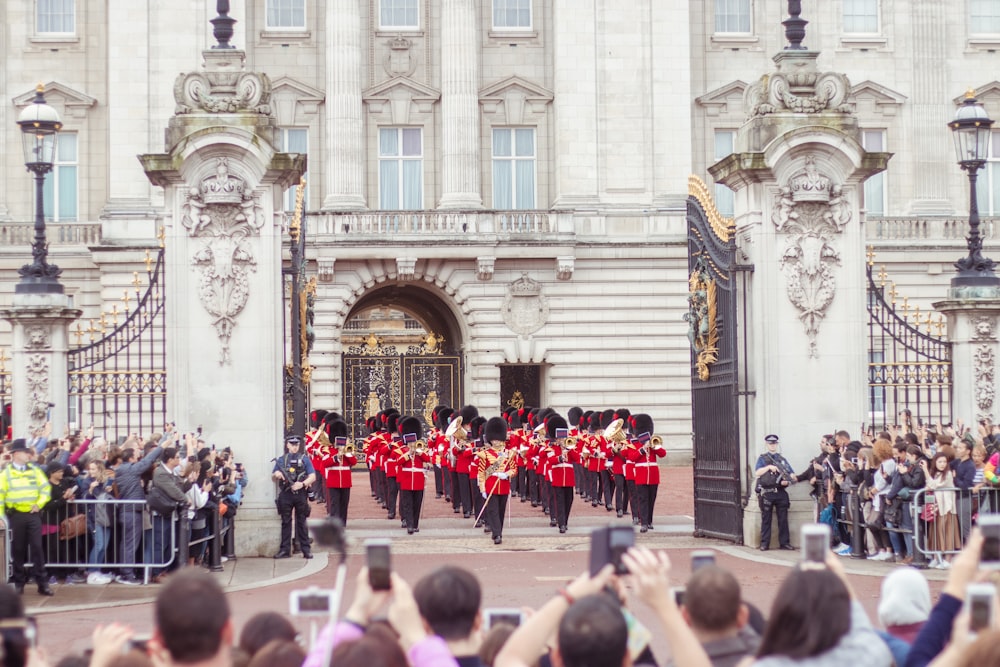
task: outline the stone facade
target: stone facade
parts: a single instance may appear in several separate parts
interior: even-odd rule
[[[684,206],[688,173],[705,177],[718,158],[717,134],[737,131],[748,117],[744,93],[773,67],[770,58],[784,46],[780,23],[786,3],[780,0],[749,0],[749,30],[719,33],[714,2],[531,0],[530,24],[513,28],[494,25],[491,0],[414,0],[416,21],[410,26],[385,25],[378,0],[305,0],[302,26],[269,26],[266,0],[233,0],[231,14],[239,20],[233,42],[246,51],[248,67],[271,77],[273,113],[281,132],[302,130],[308,146],[308,271],[319,276],[312,399],[316,407],[337,408],[340,402],[340,329],[357,303],[385,286],[424,291],[454,315],[466,364],[466,400],[491,408],[500,406],[499,367],[505,364],[542,364],[542,401],[558,408],[624,406],[651,414],[672,453],[690,452],[689,352],[682,315],[687,311]],[[42,33],[32,1],[0,3],[0,18],[8,28],[0,42],[0,160],[0,307],[11,304],[15,272],[27,253],[32,211],[30,178],[23,174],[14,118],[40,80],[76,142],[75,213],[50,226],[51,260],[64,269],[63,282],[85,321],[111,309],[164,223],[164,189],[150,184],[135,156],[163,151],[165,129],[175,110],[173,87],[178,73],[197,71],[210,39],[214,2],[150,3],[78,0],[71,33]],[[864,202],[863,235],[901,291],[925,312],[944,295],[952,262],[963,254],[967,180],[954,163],[947,123],[966,88],[976,89],[992,117],[1000,118],[1000,88],[988,73],[998,44],[971,32],[966,6],[948,11],[935,0],[872,0],[878,11],[874,33],[845,33],[842,2],[809,3],[806,45],[820,52],[820,69],[845,74],[853,85],[847,98],[862,133],[884,145],[864,147],[895,154],[882,178],[883,202]],[[380,129],[419,129],[418,161],[417,213],[400,215],[383,212]],[[495,172],[494,130],[532,129],[529,212],[502,205]],[[540,284],[548,315],[535,327],[504,321],[504,302],[510,285],[525,275]],[[997,253],[993,220],[986,222],[987,253]],[[0,323],[0,347],[11,347],[11,329]]]

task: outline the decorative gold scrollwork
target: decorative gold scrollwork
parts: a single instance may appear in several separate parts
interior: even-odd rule
[[[718,360],[718,350],[719,338],[717,316],[717,287],[702,259],[700,257],[689,279],[689,311],[683,317],[689,323],[688,337],[691,345],[697,355],[696,370],[700,380],[707,381],[710,376],[709,367]]]

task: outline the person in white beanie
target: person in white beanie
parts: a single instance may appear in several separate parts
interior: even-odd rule
[[[924,576],[915,569],[907,567],[895,570],[882,581],[881,596],[877,610],[880,623],[885,629],[884,633],[880,633],[892,652],[897,665],[904,664],[910,647],[929,617],[932,605],[929,586]]]

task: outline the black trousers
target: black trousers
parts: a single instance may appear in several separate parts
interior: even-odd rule
[[[518,469],[517,477],[518,479],[518,494],[522,501],[526,500],[529,496],[529,472],[527,468],[522,467]]]
[[[658,490],[658,485],[636,484],[636,493],[638,497],[638,501],[640,520],[640,524],[644,526],[651,526],[653,519],[653,511]]]
[[[631,514],[634,521],[638,521],[640,517],[639,514],[639,508],[637,492],[637,486],[634,480],[627,480],[626,482],[630,503]]]
[[[614,498],[615,486],[611,468],[606,468],[600,471],[600,482],[603,498],[604,505],[609,509],[612,507]]]
[[[530,500],[533,506],[538,504],[540,501],[540,479],[536,471],[532,470],[528,471],[529,492]]]
[[[452,498],[453,493],[452,480],[452,473],[450,469],[446,468],[442,468],[442,477],[443,489],[446,499],[450,501]]]
[[[573,501],[574,491],[574,487],[563,487],[551,486],[553,499],[553,507],[550,508],[550,517],[555,516],[558,526],[562,528],[567,527],[570,513]]]
[[[292,492],[289,488],[280,492],[276,502],[281,524],[281,539],[279,549],[280,553],[292,553],[292,540],[293,514],[294,516],[294,539],[300,551],[304,554],[310,553],[311,541],[308,534],[307,523],[310,511],[306,490]]]
[[[628,486],[626,482],[624,474],[614,474],[615,497],[615,511],[625,513],[628,509],[629,501]]]
[[[379,469],[375,471],[376,483],[376,496],[380,503],[385,506],[387,502],[387,477],[384,470]]]
[[[443,486],[443,472],[440,466],[435,465],[433,468],[434,479],[435,483],[435,492],[437,497],[443,496],[444,491]]]
[[[461,473],[456,473],[455,481],[459,491],[461,509],[464,517],[470,516],[473,510],[473,503],[471,495],[471,488],[468,475]]]
[[[509,495],[503,495],[493,494],[489,499],[486,505],[485,516],[486,525],[490,528],[493,538],[502,537],[502,531]]]
[[[456,470],[453,469],[449,471],[449,475],[451,487],[451,499],[453,510],[461,510],[462,506],[461,501],[461,488],[459,476]]]
[[[477,477],[469,477],[470,494],[473,501],[473,516],[481,519],[483,513],[485,501],[479,488]]]
[[[771,542],[772,517],[776,511],[777,515],[779,546],[790,545],[788,517],[790,502],[787,492],[782,489],[777,492],[758,495],[761,512],[761,546],[769,547]]]
[[[590,498],[592,504],[597,504],[600,500],[600,475],[599,471],[586,470],[586,475],[587,489],[585,495]]]
[[[418,530],[419,526],[419,519],[421,511],[424,494],[424,490],[400,490],[400,513],[402,518],[406,523],[408,529]]]
[[[346,527],[347,522],[348,508],[350,500],[351,488],[328,488],[326,492],[328,500],[327,505],[328,516],[340,518]]]
[[[23,585],[29,580],[29,574],[25,567],[30,549],[32,565],[30,576],[39,585],[47,584],[41,533],[42,526],[40,513],[20,512],[8,508],[7,512],[11,533],[11,541],[12,579],[13,583]]]
[[[387,476],[386,481],[386,502],[388,513],[388,518],[395,518],[397,513],[397,502],[399,491],[398,483],[396,477],[392,476]]]

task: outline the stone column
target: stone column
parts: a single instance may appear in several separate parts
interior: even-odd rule
[[[952,411],[953,419],[961,418],[966,424],[974,424],[985,418],[995,421],[998,402],[997,359],[1000,354],[1000,342],[998,338],[998,320],[1000,316],[1000,294],[989,298],[951,299],[934,303],[934,308],[946,316],[948,323],[948,338],[952,343]]]
[[[443,0],[441,10],[441,87],[442,135],[441,168],[442,192],[439,209],[466,209],[482,207],[480,167],[480,122],[478,96],[479,84],[479,59],[477,11],[475,0]]]
[[[327,171],[325,196],[322,207],[326,210],[360,210],[366,207],[364,194],[365,152],[361,71],[361,21],[358,0],[331,0],[326,7],[326,22],[328,41],[326,52],[326,154],[330,157],[323,166]],[[317,165],[310,165],[318,173]]]
[[[68,423],[68,389],[67,360],[69,327],[83,312],[68,306],[68,298],[62,294],[14,294],[12,307],[0,311],[0,316],[12,325],[13,340],[12,349],[12,415],[14,437],[30,437],[33,430],[43,426],[47,419],[51,421],[53,434],[60,437]]]
[[[599,202],[598,187],[598,140],[597,76],[598,68],[596,29],[598,18],[594,2],[582,3],[575,0],[553,0],[553,24],[559,27],[553,31],[554,96],[553,101],[555,136],[551,139],[556,148],[555,171],[553,175],[554,207],[562,209],[594,207]]]
[[[109,19],[107,23],[109,52],[107,60],[108,108],[108,126],[111,130],[107,137],[108,200],[101,215],[102,219],[117,219],[126,221],[137,218],[153,220],[154,215],[150,203],[151,186],[135,165],[135,156],[149,151],[150,51],[150,4],[131,0],[109,0],[107,7]],[[156,234],[152,221],[148,230],[150,239]],[[111,229],[113,234],[120,233],[119,229]]]

